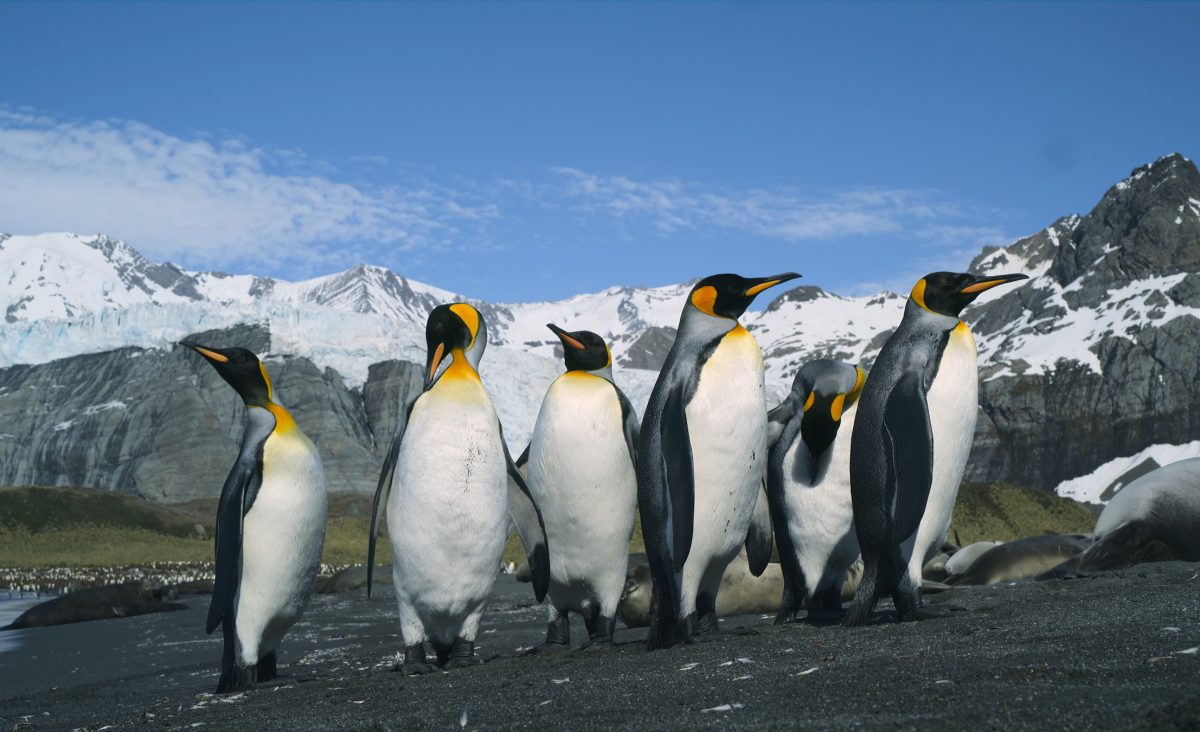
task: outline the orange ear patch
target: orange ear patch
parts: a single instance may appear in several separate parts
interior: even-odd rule
[[[714,309],[717,298],[717,290],[712,286],[706,286],[698,289],[691,294],[691,304],[703,313],[717,317]]]

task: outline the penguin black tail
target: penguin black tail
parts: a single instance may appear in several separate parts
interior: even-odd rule
[[[863,552],[863,573],[853,601],[842,620],[842,625],[848,627],[855,627],[863,625],[869,620],[879,597],[882,593],[881,581],[881,569],[885,563],[879,557]]]
[[[687,633],[683,630],[677,610],[678,604],[673,592],[660,590],[662,583],[654,582],[650,610],[650,623],[645,647],[649,651],[670,647],[686,639]]]

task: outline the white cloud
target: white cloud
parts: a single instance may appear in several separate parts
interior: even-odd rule
[[[916,239],[929,239],[935,231],[947,234],[953,226],[930,224],[936,220],[961,218],[964,214],[958,207],[938,200],[933,192],[909,189],[861,189],[818,198],[789,187],[740,190],[716,189],[676,180],[640,181],[621,176],[602,176],[571,168],[556,168],[564,183],[560,191],[584,212],[627,218],[644,217],[660,232],[668,233],[683,229],[738,231],[770,238],[796,241],[880,234],[907,234]],[[971,227],[973,238],[979,232]]]
[[[499,214],[494,204],[476,205],[450,189],[423,181],[410,188],[365,188],[304,171],[328,170],[297,151],[269,151],[231,139],[177,137],[133,121],[64,122],[43,116],[0,108],[0,227],[9,232],[67,231],[110,233],[132,242],[154,257],[183,260],[190,264],[261,264],[286,255],[298,269],[324,270],[358,258],[373,245],[386,244],[395,249],[446,246],[455,238],[457,222],[477,222]]]

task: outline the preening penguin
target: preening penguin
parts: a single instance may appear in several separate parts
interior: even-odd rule
[[[728,273],[708,277],[695,284],[682,311],[677,335],[650,397],[639,436],[637,475],[639,508],[654,585],[648,648],[666,647],[689,637],[695,629],[701,632],[716,629],[716,596],[723,572],[747,537],[765,470],[767,429],[762,353],[755,339],[737,321],[758,293],[800,275],[787,273],[753,280]]]
[[[611,352],[600,335],[587,331],[568,332],[550,323],[548,327],[562,340],[566,372],[549,386],[538,415],[530,444],[518,465],[527,458],[528,484],[543,517],[551,554],[549,593],[551,606],[546,648],[570,646],[569,611],[583,615],[591,643],[611,643],[617,608],[625,581],[628,549],[636,505],[635,444],[638,426],[633,406],[613,381]]]
[[[549,566],[542,518],[505,445],[499,420],[477,371],[487,340],[486,324],[477,309],[463,302],[438,306],[431,312],[425,329],[428,348],[424,392],[409,406],[407,419],[398,430],[384,463],[375,497],[368,553],[368,593],[370,589],[380,508],[385,507],[393,557],[393,576],[405,649],[404,672],[412,675],[434,670],[426,659],[424,641],[429,640],[442,667],[454,668],[475,663],[474,643],[485,604],[495,582],[511,516],[528,553],[536,596],[540,602],[546,594]]]
[[[768,414],[768,424],[779,437],[770,446],[767,473],[767,491],[784,580],[783,597],[776,620],[777,624],[794,619],[802,606],[807,607],[810,621],[841,619],[841,589],[847,573],[860,554],[855,535],[849,478],[850,436],[854,424],[856,404],[867,374],[856,365],[825,359],[807,362],[796,375],[788,398]]]
[[[242,397],[247,410],[247,423],[238,459],[223,486],[217,515],[215,582],[205,630],[210,633],[221,624],[225,640],[217,694],[248,688],[252,681],[267,681],[275,676],[277,647],[283,635],[301,615],[314,590],[324,542],[327,508],[325,479],[319,454],[287,410],[276,401],[268,373],[255,354],[242,348],[218,349],[183,340],[181,344],[201,354]]]
[[[969,329],[958,317],[961,310],[985,290],[1027,277],[1021,274],[986,276],[940,272],[924,276],[913,288],[900,325],[883,346],[863,390],[852,435],[850,474],[856,532],[864,561],[864,577],[843,623],[854,626],[866,622],[880,595],[892,594],[900,619],[915,619],[931,613],[920,608],[921,566],[944,540],[972,441],[978,403],[978,375],[975,343]]]

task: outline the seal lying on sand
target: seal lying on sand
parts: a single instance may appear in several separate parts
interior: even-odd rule
[[[1039,579],[1063,577],[1078,572],[1099,571],[1122,568],[1138,562],[1171,560],[1200,561],[1200,457],[1177,462],[1153,471],[1135,480],[1116,494],[1099,516],[1094,532],[1094,543],[1082,554],[1041,575]]]
[[[981,555],[964,570],[945,579],[947,585],[989,585],[1004,581],[1031,578],[1057,566],[1065,560],[1078,555],[1090,546],[1091,538],[1080,534],[1047,534],[1025,538],[996,546]]]
[[[353,565],[342,569],[330,576],[318,577],[316,585],[316,592],[324,594],[350,591],[364,587],[367,583],[367,569],[365,565]],[[375,583],[392,583],[392,576],[390,567],[377,567],[375,574]]]
[[[722,616],[756,613],[775,613],[779,608],[784,586],[783,574],[779,564],[770,562],[761,577],[751,575],[746,557],[740,556],[728,565],[722,577],[717,595],[717,615]],[[649,625],[649,612],[652,590],[651,572],[644,554],[632,554],[629,559],[626,583],[618,609],[618,615],[627,627],[643,627]],[[842,588],[843,600],[852,598],[861,576],[862,564],[859,559],[851,567]]]
[[[944,568],[947,576],[963,573],[979,558],[992,549],[1003,543],[998,541],[978,541],[963,547],[951,555],[945,563]]]
[[[13,623],[0,630],[11,630],[131,616],[187,609],[185,604],[162,601],[163,589],[140,582],[130,582],[121,584],[86,589],[72,592],[37,605],[21,614]]]

